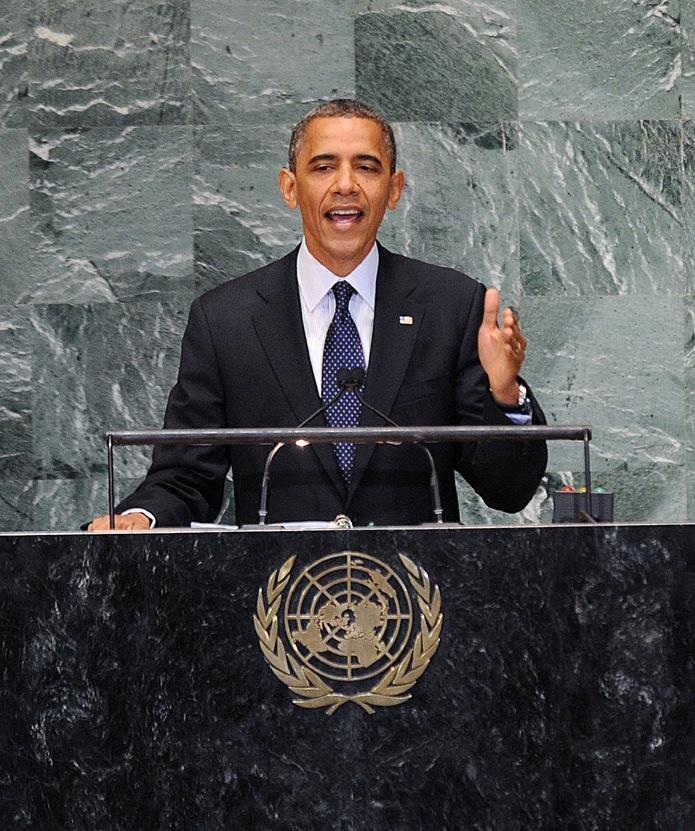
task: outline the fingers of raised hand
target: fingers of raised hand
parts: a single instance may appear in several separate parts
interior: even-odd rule
[[[503,324],[501,331],[502,338],[506,346],[507,352],[519,361],[519,365],[524,359],[526,349],[528,345],[528,341],[521,331],[517,317],[510,308],[506,308],[504,313]]]
[[[496,289],[492,288],[486,290],[484,300],[483,319],[482,324],[487,327],[497,329],[498,324],[497,320],[500,302],[500,294]]]

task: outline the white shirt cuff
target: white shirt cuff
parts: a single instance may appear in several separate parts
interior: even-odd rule
[[[123,511],[121,515],[127,515],[133,513],[140,513],[146,516],[150,521],[150,528],[154,528],[156,525],[156,519],[153,514],[145,509],[139,508],[131,508]]]

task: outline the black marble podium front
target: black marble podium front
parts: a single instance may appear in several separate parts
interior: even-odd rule
[[[695,742],[693,735],[695,676],[695,526],[638,526],[258,532],[152,532],[143,534],[0,535],[0,650],[2,672],[0,738],[0,828],[93,831],[253,829],[479,830],[553,829],[688,829],[695,829]],[[252,622],[259,589],[286,559],[295,554],[298,570],[324,555],[348,550],[368,554],[400,569],[399,553],[425,568],[441,589],[444,623],[439,650],[406,703],[369,714],[350,702],[331,715],[294,706],[291,692],[269,671]]]

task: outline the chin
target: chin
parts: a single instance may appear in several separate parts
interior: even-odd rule
[[[344,246],[340,246],[333,249],[332,254],[335,260],[349,261],[359,257],[364,249],[364,244],[354,244],[356,245]]]

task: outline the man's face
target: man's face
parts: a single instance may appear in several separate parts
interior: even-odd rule
[[[384,141],[381,128],[376,122],[362,118],[326,117],[315,119],[309,123],[297,157],[295,173],[285,169],[280,172],[279,181],[283,197],[290,209],[299,206],[302,216],[304,233],[309,251],[324,265],[338,276],[346,276],[364,259],[373,245],[386,208],[395,208],[403,188],[404,180],[402,171],[390,173],[391,160]]]

